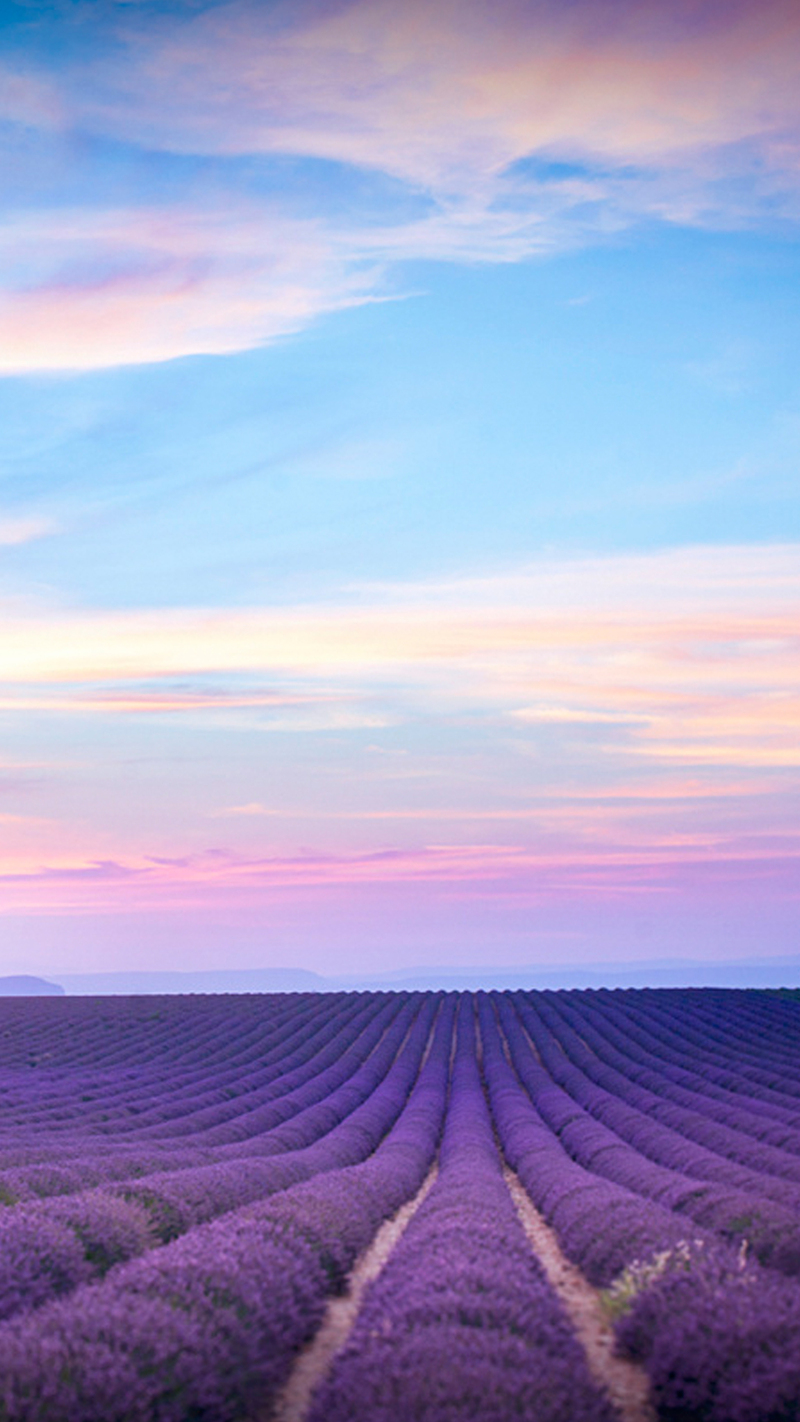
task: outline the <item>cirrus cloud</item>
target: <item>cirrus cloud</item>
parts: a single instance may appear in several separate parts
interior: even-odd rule
[[[375,727],[433,712],[455,717],[477,715],[510,728],[555,728],[579,738],[593,728],[598,748],[688,768],[703,764],[788,768],[800,766],[800,547],[791,545],[678,548],[649,554],[543,560],[513,572],[433,583],[351,588],[336,605],[17,613],[10,609],[0,627],[0,705],[111,715],[180,711],[226,719],[261,707],[263,729]],[[210,694],[205,680],[213,673],[216,688]]]
[[[0,372],[87,369],[249,349],[300,330],[317,316],[387,293],[386,273],[408,259],[516,261],[606,236],[644,218],[693,225],[735,225],[799,216],[800,105],[796,77],[800,46],[800,18],[790,0],[767,0],[759,6],[715,0],[543,3],[504,0],[488,9],[478,0],[367,0],[294,6],[231,0],[199,9],[102,11],[97,24],[106,42],[74,47],[56,72],[33,53],[21,57],[7,87],[11,119],[57,135],[120,142],[137,151],[137,172],[149,173],[160,153],[214,161],[213,200],[198,200],[196,183],[175,177],[168,202],[154,200],[157,179],[116,208],[104,201],[104,181],[83,180],[76,208],[34,206],[11,218],[0,238],[7,276]],[[364,195],[351,176],[366,171],[396,186]]]
[[[273,213],[242,209],[223,213],[173,208],[137,210],[26,214],[10,219],[0,231],[0,263],[15,277],[0,297],[0,373],[12,374],[24,371],[87,369],[171,359],[188,354],[227,353],[295,332],[316,315],[367,300],[376,276],[337,251],[313,223],[290,222]]]
[[[791,0],[769,0],[757,7],[742,3],[593,0],[567,6],[552,0],[531,7],[522,0],[503,0],[489,8],[475,0],[357,0],[333,6],[268,7],[245,0],[232,0],[190,16],[165,16],[159,25],[125,27],[126,47],[117,65],[104,59],[102,81],[83,87],[81,111],[103,130],[134,132],[152,146],[199,153],[294,153],[376,168],[428,188],[462,192],[532,153],[542,151],[621,164],[675,161],[680,154],[755,139],[780,163],[782,142],[798,121],[796,66],[800,26]]]

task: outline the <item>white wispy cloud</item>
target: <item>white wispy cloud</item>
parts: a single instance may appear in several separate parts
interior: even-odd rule
[[[674,549],[648,554],[542,560],[513,572],[432,583],[355,588],[331,605],[54,612],[40,616],[8,610],[0,626],[0,678],[5,684],[3,707],[31,705],[96,714],[190,713],[229,721],[250,709],[263,729],[347,731],[386,726],[419,714],[478,715],[511,727],[555,727],[577,737],[594,724],[598,743],[667,762],[797,767],[800,702],[800,546],[749,546]],[[269,694],[242,686],[242,676],[269,679]],[[203,681],[211,672],[229,693],[203,691]],[[168,680],[199,679],[175,695]]]
[[[298,331],[315,316],[369,299],[376,282],[374,267],[338,250],[315,222],[294,220],[241,203],[237,210],[217,211],[184,207],[29,213],[12,217],[0,229],[0,264],[17,275],[1,297],[0,372],[11,374],[27,370],[86,369],[175,358],[190,353],[227,353]]]
[[[798,110],[795,64],[800,33],[795,6],[785,0],[764,0],[763,4],[581,3],[567,7],[553,0],[532,7],[521,0],[501,0],[489,9],[475,0],[353,0],[345,5],[274,9],[247,0],[234,0],[191,16],[165,17],[160,25],[126,24],[126,48],[117,64],[104,59],[99,83],[86,70],[79,103],[83,114],[102,128],[137,133],[149,144],[178,151],[228,153],[289,152],[377,168],[433,190],[476,193],[484,181],[531,153],[566,154],[619,164],[676,162],[680,155],[758,139],[773,167],[789,159]]]
[[[15,546],[24,544],[52,534],[57,531],[57,526],[54,520],[48,518],[35,516],[4,516],[0,513],[0,546]]]
[[[113,46],[63,62],[57,74],[28,59],[10,77],[6,100],[12,120],[64,135],[76,129],[139,144],[144,151],[214,156],[217,190],[210,206],[187,190],[164,207],[144,198],[112,211],[95,194],[74,211],[38,209],[8,221],[0,240],[9,285],[4,302],[0,371],[81,369],[246,349],[297,331],[317,316],[386,293],[385,272],[405,260],[515,261],[599,238],[647,217],[683,224],[733,225],[800,216],[800,100],[796,77],[800,48],[799,12],[788,0],[765,0],[761,5],[700,3],[560,4],[501,0],[489,10],[477,0],[354,0],[340,5],[266,6],[248,0],[137,18],[135,6],[99,21],[113,27]],[[245,183],[235,159],[289,155],[389,177],[409,195],[408,212],[374,196],[368,212],[355,198],[343,200],[335,175],[310,192],[300,170],[281,172],[279,199]]]

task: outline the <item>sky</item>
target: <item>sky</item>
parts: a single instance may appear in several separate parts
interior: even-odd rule
[[[782,956],[800,949],[800,367],[800,13],[794,0],[59,0],[2,0],[0,37],[0,972],[302,967],[329,974],[451,968]]]

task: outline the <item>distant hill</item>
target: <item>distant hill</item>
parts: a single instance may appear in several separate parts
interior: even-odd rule
[[[31,975],[18,975],[14,976],[0,976],[0,996],[44,996],[65,995],[65,990],[63,986]]]
[[[388,972],[326,976],[301,968],[281,968],[179,971],[135,971],[58,975],[64,989],[44,984],[37,988],[13,988],[13,992],[65,992],[79,996],[166,994],[270,993],[428,990],[637,988],[652,987],[800,988],[800,955],[770,958],[706,961],[683,959],[550,966],[541,964],[525,966],[483,965],[457,969],[450,966],[424,965]],[[8,980],[34,983],[42,980],[32,979]]]
[[[663,987],[780,988],[800,987],[800,957],[793,955],[770,958],[729,960],[700,960],[684,959],[562,965],[556,968],[544,965],[516,966],[474,966],[461,969],[421,965],[412,970],[399,970],[391,973],[342,978],[328,984],[339,988],[420,991],[439,989],[476,991],[482,989],[536,989],[659,988]]]
[[[337,990],[339,986],[309,970],[290,968],[177,971],[134,971],[59,975],[68,995],[130,995],[315,992]]]

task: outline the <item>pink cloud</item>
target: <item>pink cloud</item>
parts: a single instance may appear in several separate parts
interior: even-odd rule
[[[169,209],[38,213],[15,218],[0,231],[0,254],[8,267],[19,272],[15,284],[0,297],[0,372],[98,368],[120,364],[168,360],[189,353],[224,353],[239,350],[299,330],[314,316],[368,299],[375,275],[347,260],[315,224],[282,218],[279,213],[240,207],[219,212],[181,207]]]
[[[474,0],[413,0],[400,7],[388,0],[372,0],[283,14],[277,25],[272,11],[246,0],[228,4],[144,30],[128,25],[128,53],[102,97],[86,94],[85,110],[103,125],[130,124],[155,145],[197,152],[296,152],[373,166],[428,186],[462,188],[536,150],[589,154],[624,163],[666,159],[682,152],[771,135],[782,137],[798,117],[796,66],[800,28],[791,0],[766,0],[760,5],[597,3],[531,5],[505,0],[488,8]]]
[[[711,838],[685,835],[644,848],[608,847],[568,854],[546,853],[521,845],[473,844],[432,844],[409,850],[368,851],[359,855],[307,854],[245,859],[217,852],[174,860],[144,856],[126,859],[73,859],[46,864],[0,859],[4,914],[103,913],[147,912],[158,908],[187,909],[203,905],[267,905],[289,894],[305,897],[312,892],[338,890],[358,894],[382,888],[448,888],[457,899],[501,895],[523,896],[531,903],[561,901],[571,893],[590,898],[665,897],[682,884],[734,880],[737,874],[762,883],[782,879],[787,891],[797,893],[800,882],[800,840],[797,835],[776,836],[771,846],[746,843],[720,851]]]
[[[256,710],[283,711],[310,711],[333,705],[342,698],[324,694],[257,691],[239,691],[223,688],[212,691],[204,688],[163,688],[101,689],[91,692],[84,687],[73,687],[65,692],[49,690],[32,693],[29,689],[0,695],[0,710],[20,712],[31,711],[72,712],[77,714],[128,715],[156,715],[207,712],[230,712]]]
[[[450,884],[459,901],[472,893],[566,894],[597,879],[597,893],[654,893],[687,862],[794,860],[800,852],[796,819],[800,677],[797,545],[685,549],[648,554],[542,561],[501,575],[347,589],[337,604],[94,611],[7,607],[0,623],[0,709],[113,720],[123,715],[148,726],[153,715],[190,718],[197,767],[182,764],[182,720],[160,742],[157,769],[144,768],[137,795],[118,794],[127,776],[112,758],[64,765],[48,788],[48,820],[0,818],[0,874],[7,911],[120,913],[233,901],[254,905],[277,894]],[[322,776],[275,745],[217,760],[213,735],[235,729],[260,735],[312,730],[334,733]],[[429,724],[453,727],[452,745],[402,757],[403,727]],[[149,797],[157,780],[160,811],[156,835]],[[393,726],[385,741],[371,727]],[[475,752],[465,759],[464,728]]]
[[[56,82],[27,68],[14,66],[8,58],[0,67],[0,115],[5,122],[29,128],[58,130],[67,123],[67,106],[59,92]]]
[[[18,546],[51,535],[57,531],[57,527],[53,520],[39,516],[0,516],[0,546]]]
[[[137,24],[133,6],[120,22],[115,53],[54,78],[19,72],[8,87],[10,107],[45,127],[80,127],[156,148],[203,155],[291,154],[367,168],[401,179],[422,202],[416,217],[341,217],[320,202],[314,218],[293,215],[291,181],[278,204],[221,190],[210,209],[187,201],[167,209],[48,211],[7,222],[0,243],[18,276],[4,301],[0,371],[83,369],[244,350],[297,331],[319,315],[381,296],[386,265],[409,259],[510,261],[580,243],[649,216],[686,224],[736,224],[798,213],[800,21],[791,0],[746,4],[543,3],[503,0],[489,8],[478,0],[356,0],[336,6],[282,8],[235,0],[198,11],[184,10]],[[576,172],[542,176],[525,159],[577,163]]]

